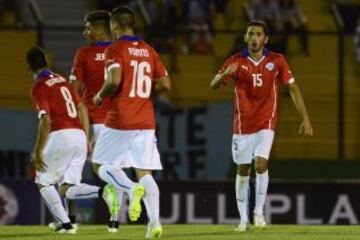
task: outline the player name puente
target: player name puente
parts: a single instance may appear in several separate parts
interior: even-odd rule
[[[128,47],[129,54],[133,56],[140,57],[149,57],[149,53],[147,49],[130,48],[129,49]]]
[[[52,75],[49,76],[53,78],[48,79],[50,80],[45,81],[46,85],[48,85],[50,87],[55,84],[58,83],[66,82],[66,79],[62,77],[52,77]]]

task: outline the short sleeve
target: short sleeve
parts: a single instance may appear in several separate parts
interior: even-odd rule
[[[80,49],[76,52],[74,59],[70,77],[69,78],[70,81],[83,81],[83,74],[86,63],[86,60],[84,52]]]
[[[290,69],[289,65],[284,57],[283,56],[280,60],[279,67],[279,80],[286,86],[295,82],[295,80]]]
[[[232,64],[236,63],[237,59],[236,56],[237,55],[233,56],[227,59],[226,60],[218,72],[218,74],[220,74],[224,73],[227,68]],[[231,79],[236,79],[236,72],[238,71],[236,71],[230,74],[224,79],[223,83],[226,85],[229,81]]]
[[[37,85],[33,88],[32,93],[32,98],[34,106],[35,106],[38,113],[38,117],[41,118],[41,116],[46,114],[50,114],[50,107],[49,100],[46,94],[46,90],[40,85]]]
[[[160,58],[159,54],[154,50],[154,52],[153,50],[155,56],[154,57],[154,62],[155,66],[154,73],[154,78],[159,78],[168,76],[168,73]]]
[[[117,67],[121,67],[123,63],[123,59],[118,52],[117,50],[110,46],[105,49],[105,62],[106,70],[108,70],[104,72],[107,72],[111,70],[111,69]]]

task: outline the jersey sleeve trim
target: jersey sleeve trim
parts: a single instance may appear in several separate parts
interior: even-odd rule
[[[288,81],[288,85],[294,83],[295,81],[294,77],[290,78]]]
[[[47,114],[48,113],[44,110],[40,110],[39,112],[38,110],[38,118],[40,119],[42,116]]]
[[[118,63],[114,63],[110,64],[107,68],[108,73],[111,69],[116,68],[120,68],[120,64]]]
[[[77,81],[77,79],[75,75],[73,74],[72,73],[69,77],[69,80],[72,81]]]

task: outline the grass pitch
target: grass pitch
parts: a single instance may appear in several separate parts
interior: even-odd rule
[[[360,226],[309,226],[287,225],[272,225],[263,230],[259,230],[251,227],[249,231],[242,233],[234,232],[235,226],[231,225],[163,225],[164,232],[162,240],[226,240],[237,240],[241,239],[250,240],[360,240]],[[108,233],[106,225],[80,225],[79,229],[76,235],[61,235],[53,233],[45,226],[0,226],[0,239],[16,240],[14,239],[29,240],[43,240],[71,239],[86,240],[110,240],[114,239],[121,240],[139,240],[144,238],[146,226],[142,225],[121,225],[118,233]]]

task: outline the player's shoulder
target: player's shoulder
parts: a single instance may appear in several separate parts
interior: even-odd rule
[[[78,48],[76,52],[78,54],[86,54],[86,52],[88,52],[91,48],[91,46],[89,45],[85,46],[83,46]]]
[[[232,55],[227,58],[226,57],[226,62],[232,62],[241,60],[245,58],[243,54],[240,52],[238,53],[236,53]]]
[[[38,94],[44,91],[46,86],[45,84],[46,78],[42,78],[35,80],[35,84],[34,82],[31,92],[32,92],[32,95]]]
[[[42,77],[41,79],[35,80],[34,84],[33,85],[32,90],[34,91],[42,87],[43,84],[44,86],[44,80]]]
[[[274,60],[278,60],[282,61],[286,60],[285,56],[282,54],[278,52],[270,51],[269,50],[268,55],[269,57]]]
[[[99,47],[95,45],[86,45],[81,47],[77,50],[77,54],[84,55],[82,56],[87,56],[89,54],[93,54],[93,53],[98,51],[99,49]]]
[[[116,53],[117,51],[117,53],[121,52],[124,47],[124,43],[121,41],[116,41],[112,43],[107,46],[104,50],[105,54],[111,52]]]
[[[147,49],[152,56],[159,56],[159,54],[157,50],[152,46],[148,43],[145,41],[143,40],[140,42],[139,43],[141,47],[142,48],[143,48]]]
[[[122,48],[125,44],[126,46],[126,42],[125,41],[121,41],[117,40],[119,41],[115,41],[109,45],[108,45],[106,49],[115,49]]]

